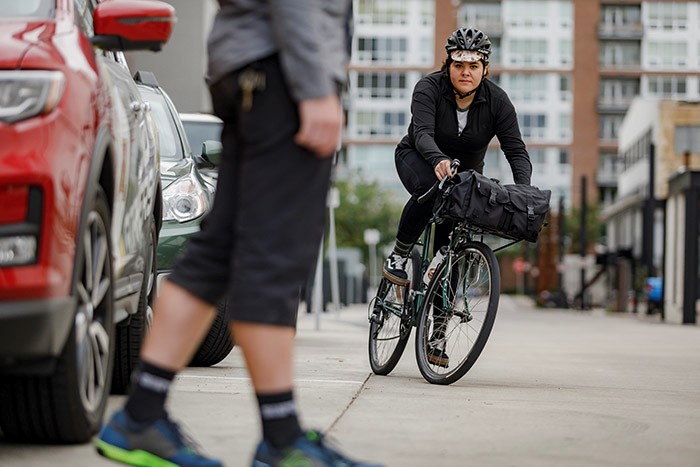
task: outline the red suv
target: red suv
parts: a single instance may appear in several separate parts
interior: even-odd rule
[[[49,442],[83,442],[96,432],[101,422],[110,390],[124,392],[137,357],[155,288],[155,254],[162,208],[156,144],[148,105],[142,100],[123,57],[122,50],[157,49],[168,40],[175,20],[174,8],[159,0],[110,0],[98,4],[96,0],[35,0],[27,1],[0,1],[0,212],[0,430],[9,439]]]

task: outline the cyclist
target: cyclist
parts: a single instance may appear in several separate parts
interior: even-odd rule
[[[384,277],[398,285],[405,285],[408,281],[405,265],[409,252],[427,225],[432,214],[432,203],[418,203],[417,199],[437,181],[452,175],[450,165],[452,159],[458,158],[461,163],[459,171],[474,169],[481,174],[488,143],[496,136],[512,170],[515,183],[530,184],[532,168],[527,150],[521,136],[514,107],[505,92],[487,78],[492,43],[484,32],[473,28],[459,28],[450,35],[445,46],[447,57],[441,69],[422,78],[415,86],[411,104],[412,116],[408,131],[395,149],[395,162],[400,180],[411,195],[403,210],[399,223],[395,245],[383,268]],[[452,225],[446,222],[437,226],[434,246],[438,247],[447,244]]]
[[[522,139],[514,107],[506,93],[487,78],[492,44],[485,33],[475,28],[459,28],[450,35],[445,46],[447,56],[441,69],[422,78],[415,86],[411,104],[412,116],[408,131],[395,150],[395,162],[400,180],[411,195],[403,210],[399,223],[394,249],[384,264],[383,274],[389,281],[400,286],[407,284],[409,280],[405,268],[408,255],[432,216],[433,202],[418,203],[417,199],[438,180],[452,176],[451,159],[460,159],[459,171],[473,169],[481,173],[484,165],[484,158],[490,141],[496,135],[513,173],[514,181],[519,184],[530,184],[532,168],[527,150]],[[435,250],[448,243],[453,222],[444,222],[436,227],[434,242]],[[444,367],[448,367],[449,357],[437,343],[428,355],[429,362]]]

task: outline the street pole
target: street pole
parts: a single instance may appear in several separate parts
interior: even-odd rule
[[[371,293],[368,295],[373,296],[377,288],[376,273],[377,266],[376,255],[376,246],[379,242],[380,238],[380,232],[376,229],[366,229],[364,232],[364,240],[369,249],[369,270],[368,274]]]
[[[315,317],[315,329],[320,330],[320,315],[322,310],[323,294],[323,243],[323,237],[320,242],[314,281],[312,299],[312,307]]]
[[[586,297],[585,277],[587,241],[586,231],[587,215],[587,178],[585,174],[581,178],[581,210],[580,241],[581,245],[580,256],[580,273],[581,295],[581,310],[586,310],[586,304],[585,295]]]
[[[338,313],[340,310],[339,283],[338,268],[337,247],[334,210],[340,205],[340,199],[338,187],[331,187],[328,196],[329,218],[329,244],[328,246],[329,258],[331,294],[334,310]]]

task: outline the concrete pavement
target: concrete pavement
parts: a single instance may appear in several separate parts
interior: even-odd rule
[[[296,357],[297,395],[304,424],[327,431],[347,452],[358,458],[382,462],[390,466],[700,466],[700,327],[665,324],[627,314],[612,316],[601,311],[536,310],[526,298],[503,296],[493,333],[478,362],[462,380],[448,387],[426,384],[416,366],[412,339],[398,367],[387,377],[372,376],[367,361],[367,326],[365,305],[322,314],[318,331],[313,316],[300,312]],[[182,421],[209,454],[224,459],[228,466],[249,465],[251,453],[259,437],[257,412],[240,352],[236,349],[217,367],[188,369],[178,378],[168,404],[173,416]],[[116,465],[97,457],[89,446],[11,446],[0,441],[0,465],[46,466],[67,465],[79,467]],[[111,397],[109,412],[123,404],[123,397]]]

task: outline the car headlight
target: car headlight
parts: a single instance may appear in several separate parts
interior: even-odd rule
[[[181,222],[193,220],[207,212],[208,202],[203,188],[197,181],[189,177],[185,177],[176,181],[163,190],[163,221],[174,220]]]
[[[65,78],[62,72],[56,71],[28,70],[9,70],[0,72],[0,121],[12,123],[51,112],[58,104],[63,94],[65,83]]]

